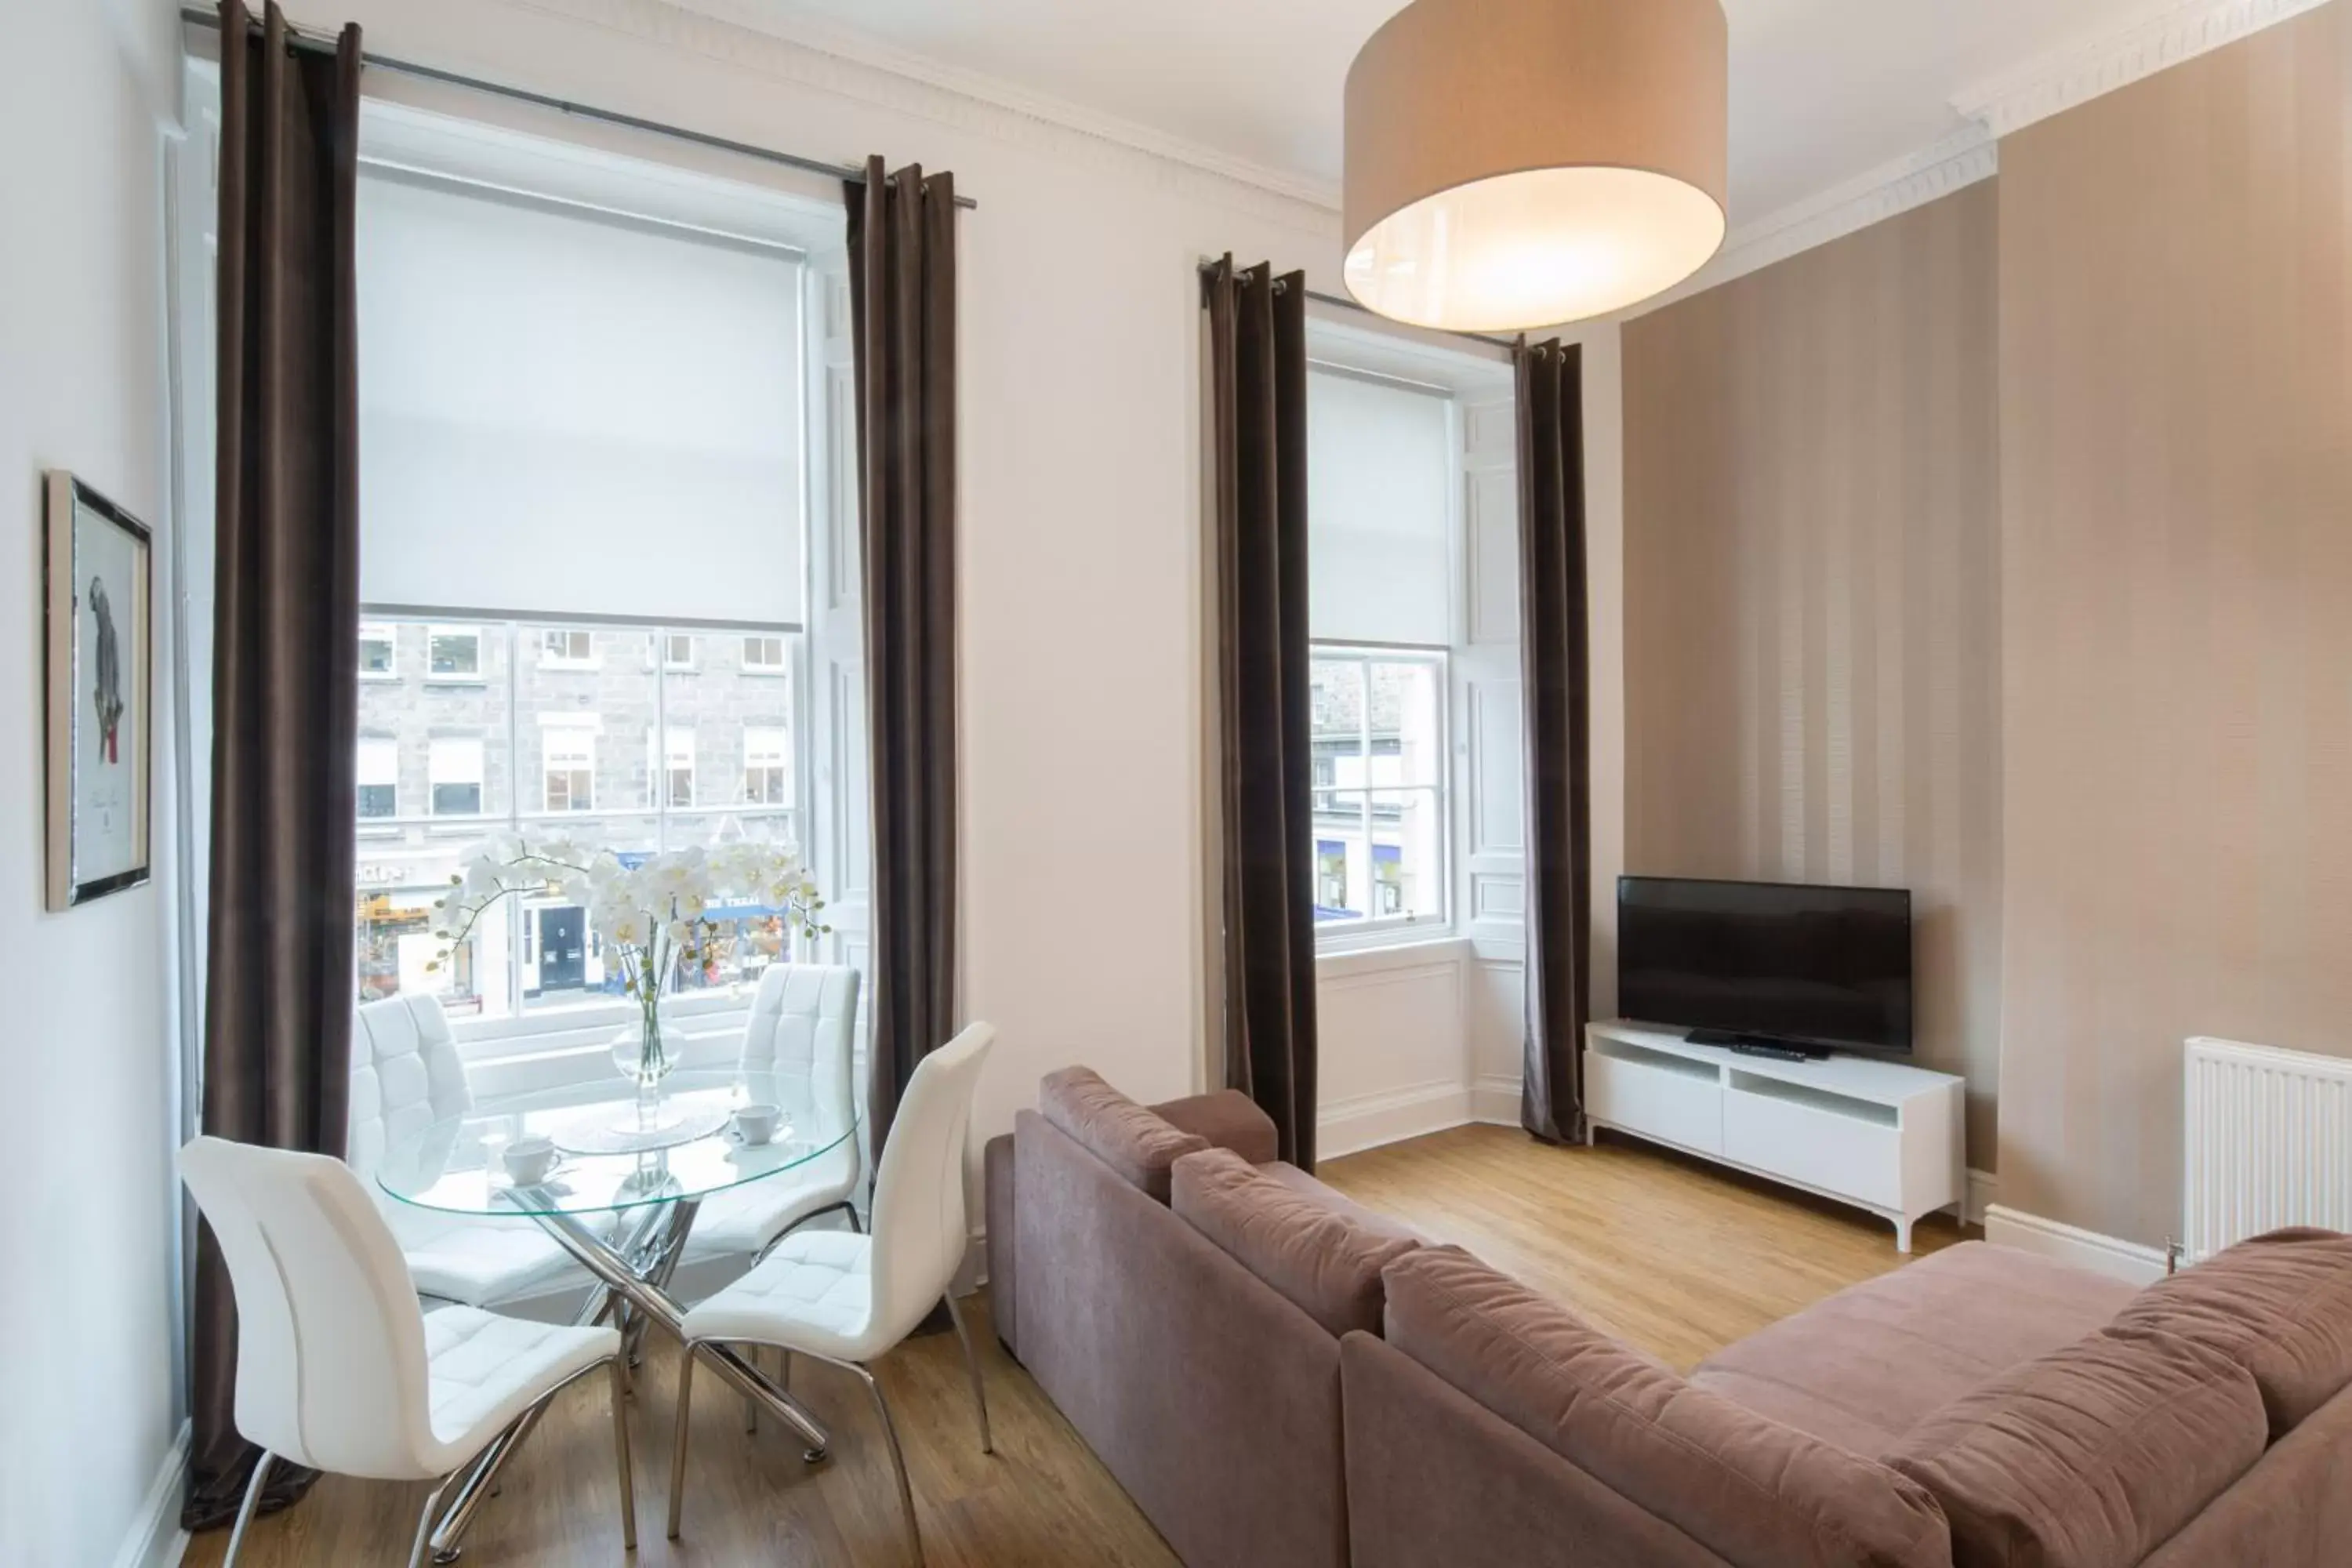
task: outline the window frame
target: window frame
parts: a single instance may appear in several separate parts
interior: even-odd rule
[[[426,750],[427,786],[425,817],[430,824],[481,823],[488,818],[488,762],[486,740],[478,734],[428,735]],[[474,764],[468,778],[445,780],[434,764],[436,752],[446,742],[471,747]],[[446,784],[458,787],[469,784],[477,791],[475,810],[468,812],[445,812],[439,809],[437,791]],[[396,815],[393,819],[371,819],[385,826],[404,826],[406,821]]]
[[[1420,664],[1432,670],[1437,730],[1432,783],[1381,786],[1368,781],[1360,787],[1311,786],[1314,798],[1326,794],[1362,795],[1359,826],[1368,857],[1374,855],[1375,796],[1429,795],[1436,811],[1435,863],[1423,874],[1435,885],[1436,913],[1385,915],[1371,911],[1354,921],[1317,922],[1315,945],[1318,955],[1346,953],[1450,938],[1457,932],[1453,881],[1455,793],[1452,765],[1454,740],[1452,649],[1444,647],[1314,638],[1309,645],[1309,662],[1353,661],[1362,673],[1364,695],[1359,718],[1359,756],[1370,761],[1371,751],[1370,668],[1376,664]],[[1317,806],[1311,797],[1308,831],[1318,893],[1322,879]],[[1368,888],[1378,887],[1377,858],[1368,868]]]

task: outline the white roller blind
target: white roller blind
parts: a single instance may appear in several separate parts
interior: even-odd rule
[[[1444,646],[1450,641],[1448,517],[1451,479],[1449,401],[1442,396],[1314,370],[1308,374],[1309,566],[1310,629],[1317,638]]]
[[[370,603],[510,613],[583,614],[797,624],[801,614],[800,265],[792,256],[370,170],[361,180],[357,221],[362,597]]]

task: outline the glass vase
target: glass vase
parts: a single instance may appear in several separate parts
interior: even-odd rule
[[[620,1073],[635,1086],[640,1127],[650,1131],[660,1120],[661,1085],[676,1066],[672,1049],[676,1037],[673,1016],[673,998],[665,992],[648,1007],[639,1006],[635,1016],[614,1036],[612,1056]]]

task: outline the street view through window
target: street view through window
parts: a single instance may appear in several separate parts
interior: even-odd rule
[[[358,1000],[430,993],[454,1016],[498,1018],[607,999],[619,992],[582,909],[554,898],[502,900],[441,968],[429,910],[470,848],[497,831],[562,836],[624,856],[737,839],[785,842],[797,839],[792,635],[761,627],[732,631],[504,622],[431,623],[370,617],[362,626],[355,830],[358,837]],[[761,910],[714,910],[723,931],[704,964],[674,979],[686,989],[745,983],[790,952],[780,920]]]

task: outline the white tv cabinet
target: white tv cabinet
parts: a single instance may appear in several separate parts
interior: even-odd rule
[[[1693,1044],[1682,1031],[1619,1021],[1588,1025],[1584,1059],[1587,1121],[1861,1207],[1894,1223],[1899,1251],[1910,1252],[1914,1221],[1944,1207],[1959,1211],[1966,1193],[1962,1078],[1860,1056],[1797,1062],[1737,1054],[1723,1047]]]

